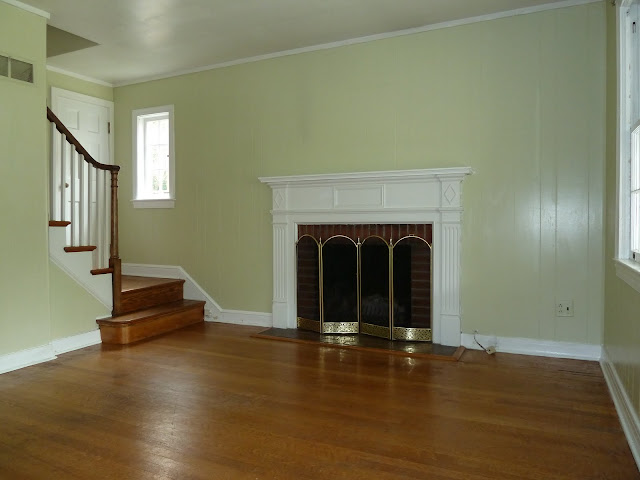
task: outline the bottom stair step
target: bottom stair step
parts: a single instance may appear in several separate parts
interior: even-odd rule
[[[181,328],[190,325],[204,321],[204,301],[186,300],[177,301],[117,316],[97,320],[100,330],[102,343],[109,344],[128,344]]]

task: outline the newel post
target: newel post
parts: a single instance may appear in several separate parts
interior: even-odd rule
[[[113,308],[112,315],[120,314],[121,286],[121,261],[119,257],[118,230],[118,170],[111,170],[111,216],[110,220],[111,226],[111,232],[110,253],[109,266],[113,269],[112,278]]]

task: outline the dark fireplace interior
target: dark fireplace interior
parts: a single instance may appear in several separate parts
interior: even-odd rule
[[[399,339],[424,340],[431,335],[431,256],[432,230],[430,224],[407,225],[377,225],[299,225],[297,252],[297,309],[299,327],[327,333],[362,333]],[[330,329],[323,330],[323,325],[332,325]]]

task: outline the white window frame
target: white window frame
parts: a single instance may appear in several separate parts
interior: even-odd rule
[[[133,163],[132,167],[133,179],[133,199],[132,201],[134,208],[175,208],[175,157],[174,122],[174,105],[165,105],[161,106],[134,110],[132,113],[132,155]],[[163,113],[168,114],[169,124],[169,198],[150,198],[144,195],[140,183],[144,166],[141,162],[144,160],[139,158],[139,126],[145,117],[152,115],[157,115]]]
[[[617,167],[617,192],[616,239],[615,264],[617,276],[633,287],[636,291],[640,292],[640,256],[631,251],[631,213],[630,209],[631,187],[630,180],[631,174],[632,134],[640,123],[640,0],[622,0],[619,5],[617,15],[617,61],[618,83]],[[632,33],[633,22],[635,22],[636,33]],[[630,94],[637,91],[635,95]]]

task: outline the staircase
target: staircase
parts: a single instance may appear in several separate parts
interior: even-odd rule
[[[100,330],[103,343],[114,344],[127,344],[181,328],[204,320],[204,301],[187,300],[183,299],[183,279],[155,278],[122,275],[121,280],[121,289],[119,313],[109,318],[97,320]]]
[[[111,296],[102,302],[112,306],[112,317],[97,320],[100,330],[102,342],[109,344],[128,344],[204,321],[204,301],[187,300],[183,298],[183,279],[153,278],[122,275],[118,244],[118,178],[119,166],[101,164],[92,157],[48,107],[47,118],[52,124],[50,231],[50,255],[57,260],[68,258],[69,267],[64,269],[81,281],[82,274],[97,279],[85,287],[99,298],[98,290],[105,288],[107,282],[96,280],[103,276],[111,276]],[[79,256],[74,261],[66,255]]]

